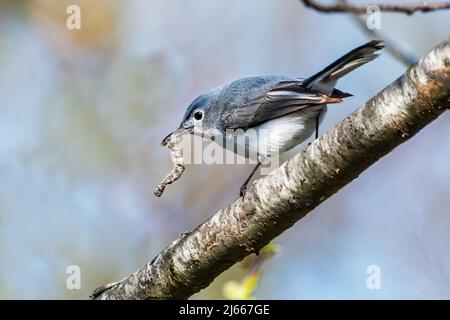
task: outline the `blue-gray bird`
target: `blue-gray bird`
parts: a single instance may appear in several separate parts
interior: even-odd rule
[[[252,152],[257,155],[257,165],[241,187],[240,192],[241,197],[245,194],[248,183],[262,162],[266,161],[275,155],[284,153],[307,139],[315,132],[317,139],[319,125],[327,109],[327,104],[340,103],[342,99],[353,95],[341,91],[335,88],[338,79],[364,64],[374,59],[378,56],[375,52],[385,47],[382,41],[374,40],[363,45],[349,52],[316,74],[306,79],[297,78],[279,75],[250,77],[240,79],[228,84],[212,89],[196,98],[187,108],[180,126],[163,140],[162,145],[166,144],[171,135],[185,131],[205,137],[215,137],[215,141],[222,141],[226,147],[237,154],[237,150],[245,150],[245,156]],[[249,129],[253,129],[257,133],[268,129],[270,133],[270,141],[244,136]],[[234,135],[227,134],[233,129],[238,129]]]

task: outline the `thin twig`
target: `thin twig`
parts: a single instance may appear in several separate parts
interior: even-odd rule
[[[381,11],[387,12],[391,12],[404,13],[410,15],[416,12],[429,12],[433,11],[440,10],[450,9],[450,1],[435,3],[430,3],[426,1],[422,2],[417,4],[372,4],[377,6]],[[346,13],[363,14],[367,13],[367,9],[372,5],[357,6],[348,4],[344,5],[343,4],[327,5],[322,4],[318,3],[314,0],[301,0],[305,6],[309,7],[321,12],[326,13]]]
[[[163,142],[166,146],[167,144],[170,151],[171,158],[173,165],[173,169],[168,173],[157,187],[154,193],[159,198],[163,193],[167,185],[171,184],[179,179],[185,170],[185,162],[183,157],[181,148],[178,141],[179,137],[177,134],[172,134],[167,137]]]

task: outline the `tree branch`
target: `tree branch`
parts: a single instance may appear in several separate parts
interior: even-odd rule
[[[445,111],[450,106],[450,41],[445,41],[428,54],[398,79],[301,152],[282,165],[271,174],[256,181],[244,199],[238,199],[203,223],[190,233],[181,236],[151,261],[130,276],[104,290],[97,290],[95,299],[184,299],[206,287],[221,273],[246,256],[260,249],[358,176],[373,163],[407,140]]]
[[[439,10],[450,9],[450,2],[431,3],[424,1],[417,4],[371,4],[377,6],[381,11],[388,12],[393,12],[404,13],[409,15],[413,14],[418,11],[423,12],[427,12]],[[356,6],[348,4],[344,4],[326,5],[318,3],[314,0],[301,0],[305,6],[309,7],[321,12],[326,13],[343,13],[366,14],[367,10],[370,5],[360,6]]]

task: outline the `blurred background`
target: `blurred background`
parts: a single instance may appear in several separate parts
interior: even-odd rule
[[[236,197],[240,186],[251,170],[247,165],[189,166],[181,180],[169,187],[161,199],[153,195],[154,188],[172,167],[168,150],[159,146],[161,139],[179,124],[186,107],[198,95],[211,88],[244,76],[278,74],[306,77],[319,70],[346,52],[370,39],[344,14],[326,15],[307,9],[297,0],[251,0],[247,1],[115,0],[0,0],[0,298],[85,299],[97,286],[122,279],[152,258],[182,232],[194,228]],[[359,178],[323,204],[276,240],[280,247],[276,256],[264,263],[262,276],[253,296],[260,299],[347,299],[450,298],[450,120],[448,112],[417,135],[368,169]],[[322,134],[403,73],[406,67],[384,51],[381,57],[341,80],[338,87],[356,96],[330,108],[321,128]],[[410,15],[382,14],[381,29],[401,46],[420,57],[449,36],[449,11]],[[192,298],[223,299],[223,285],[230,280],[241,281],[246,269],[237,264]],[[70,30],[66,28],[67,8],[71,3],[81,7],[81,30]],[[81,290],[69,290],[66,286],[69,265],[79,265],[81,272]],[[381,289],[369,290],[366,284],[369,265],[378,265],[381,271]]]

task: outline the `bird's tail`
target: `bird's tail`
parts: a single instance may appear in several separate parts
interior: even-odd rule
[[[374,59],[379,55],[374,53],[383,48],[385,44],[379,40],[373,40],[349,52],[322,70],[304,81],[304,85],[308,87],[326,94],[331,94],[335,86],[338,79],[364,64]]]

